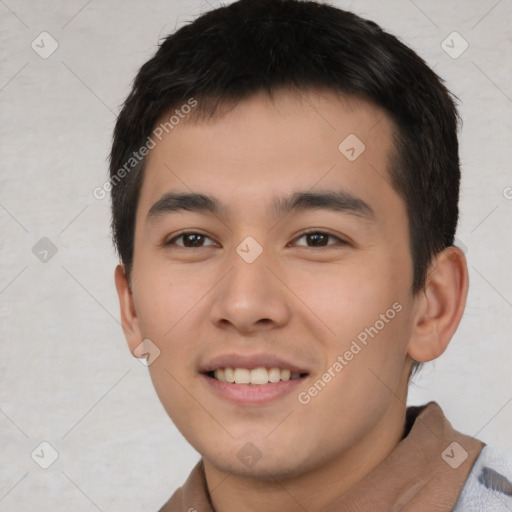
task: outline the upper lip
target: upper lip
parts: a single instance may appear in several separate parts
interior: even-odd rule
[[[269,368],[276,367],[282,369],[288,369],[293,373],[308,373],[308,370],[303,366],[286,360],[286,359],[270,354],[261,353],[257,354],[239,354],[232,353],[228,354],[221,354],[207,361],[200,369],[200,373],[207,373],[218,369],[227,367],[253,369],[262,367]]]

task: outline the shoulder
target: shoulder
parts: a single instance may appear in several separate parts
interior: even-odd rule
[[[487,512],[510,512],[512,508],[512,450],[504,447],[484,445],[471,470],[462,489],[453,512],[477,512],[485,510]]]

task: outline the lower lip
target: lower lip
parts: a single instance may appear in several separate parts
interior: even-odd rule
[[[308,376],[287,381],[282,381],[260,385],[242,384],[239,385],[220,381],[202,373],[201,376],[215,393],[222,397],[240,405],[245,405],[264,404],[288,394],[302,384]]]

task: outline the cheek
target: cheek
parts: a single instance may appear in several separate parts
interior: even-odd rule
[[[166,266],[157,266],[153,264],[147,266],[150,270],[145,272],[144,276],[139,279],[139,285],[134,292],[134,302],[141,329],[143,335],[149,338],[154,337],[162,340],[171,339],[173,334],[178,328],[182,320],[199,304],[204,292],[205,283],[201,284],[201,281],[187,274],[187,276],[175,269],[171,272]]]
[[[396,301],[400,302],[404,294],[403,289],[402,279],[382,262],[363,258],[353,264],[343,263],[336,265],[317,266],[309,272],[298,272],[295,278],[289,277],[290,281],[296,283],[297,296],[304,297],[304,304],[312,311],[335,333],[333,337],[340,340],[353,337],[366,327],[373,325]]]
[[[149,367],[158,394],[173,396],[173,402],[177,403],[186,402],[186,396],[180,398],[183,390],[172,377],[181,382],[190,376],[192,362],[197,354],[197,340],[205,337],[201,333],[207,313],[205,309],[208,303],[204,294],[212,288],[215,281],[210,272],[208,276],[200,272],[185,271],[163,264],[154,263],[145,267],[147,271],[139,281],[139,285],[134,294],[134,301],[142,337],[149,339],[156,344],[160,351],[159,358]]]
[[[339,382],[343,380],[347,386],[362,386],[372,389],[376,377],[370,373],[371,369],[386,382],[390,379],[394,381],[396,375],[400,375],[405,355],[410,329],[406,304],[410,284],[397,270],[392,259],[381,258],[368,261],[361,260],[353,265],[340,265],[333,269],[332,265],[328,272],[322,272],[321,267],[301,279],[300,295],[307,298],[306,304],[330,330],[323,342],[327,357],[326,364],[331,366],[339,357],[346,355],[346,366],[343,371],[344,377],[336,380]],[[354,397],[363,390],[354,388]]]

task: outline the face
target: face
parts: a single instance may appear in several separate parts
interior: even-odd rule
[[[150,151],[136,217],[135,242],[132,278],[133,323],[127,335],[132,351],[146,338],[161,351],[148,368],[159,398],[179,430],[208,463],[223,471],[253,476],[284,475],[311,470],[361,444],[400,407],[404,407],[410,359],[406,356],[414,302],[411,292],[413,274],[405,203],[390,184],[388,164],[392,150],[392,124],[383,111],[365,101],[312,91],[299,96],[285,91],[270,100],[264,95],[253,96],[212,120],[180,123]]]

